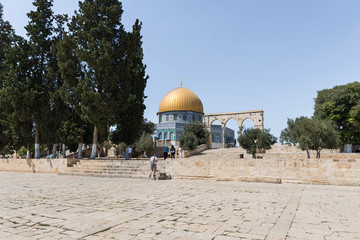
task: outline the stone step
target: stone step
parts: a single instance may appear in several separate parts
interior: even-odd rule
[[[137,175],[127,174],[116,174],[98,173],[86,173],[82,172],[78,173],[68,172],[61,172],[63,173],[59,173],[59,175],[65,175],[80,176],[84,176],[99,177],[116,178],[148,178],[148,175],[146,174],[142,175],[138,174]]]
[[[66,169],[68,170],[72,170],[81,171],[91,170],[106,171],[134,171],[132,172],[140,171],[145,168],[143,168],[137,167],[139,168],[131,167],[105,167],[87,166],[80,166],[76,167],[72,167]]]
[[[81,167],[90,168],[119,168],[134,169],[145,166],[151,166],[149,165],[136,166],[120,165],[112,165],[114,166],[110,165],[105,166],[99,165],[77,165],[72,168],[83,168]]]
[[[72,167],[67,167],[62,174],[67,175],[92,176],[107,177],[117,177],[146,178],[150,172],[150,164],[148,160],[107,160],[81,160]]]
[[[116,171],[109,171],[93,170],[80,171],[74,170],[68,170],[63,172],[67,173],[71,173],[75,174],[81,173],[79,174],[83,173],[100,174],[120,174],[129,175],[140,174],[144,174],[141,172],[132,172]]]
[[[144,171],[140,170],[117,170],[109,169],[111,170],[97,169],[67,169],[63,172],[65,173],[78,174],[86,173],[85,174],[91,173],[89,174],[112,174],[129,175],[144,174]]]
[[[145,166],[151,164],[148,161],[147,162],[129,163],[117,162],[111,163],[105,162],[107,163],[97,162],[84,162],[86,163],[80,162],[74,165],[75,166],[80,166],[78,165],[85,166],[134,166],[132,167],[141,166]]]

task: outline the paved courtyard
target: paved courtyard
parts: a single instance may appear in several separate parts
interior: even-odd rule
[[[177,179],[162,181],[156,181],[148,179],[131,179],[64,176],[52,174],[40,174],[0,172],[0,240],[17,239],[117,239],[121,240],[132,239],[212,239],[219,240],[242,239],[347,239],[360,239],[360,187],[254,183],[232,182],[221,182],[201,180],[185,180]]]

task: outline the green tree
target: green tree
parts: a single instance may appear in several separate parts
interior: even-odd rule
[[[0,135],[6,136],[6,143],[10,145],[13,150],[23,145],[27,145],[28,151],[27,158],[30,158],[30,144],[33,140],[33,122],[31,118],[31,105],[29,105],[33,100],[32,96],[29,92],[29,85],[31,81],[30,76],[30,70],[33,66],[28,55],[31,49],[28,43],[22,38],[12,33],[11,47],[4,48],[3,54],[1,60],[0,75],[0,124],[4,130],[2,130]],[[7,31],[3,30],[2,34],[0,34],[5,39],[3,34]]]
[[[94,127],[91,158],[95,158],[99,132],[103,133],[111,126],[115,124],[120,125],[124,123],[119,120],[119,116],[128,116],[125,112],[132,113],[140,112],[142,117],[144,107],[140,99],[143,95],[144,84],[138,81],[143,69],[136,60],[138,55],[134,53],[134,49],[141,51],[141,42],[132,43],[134,34],[126,33],[121,22],[121,17],[123,12],[121,3],[116,0],[86,0],[79,3],[79,10],[72,19],[69,29],[70,33],[60,45],[59,51],[60,59],[60,70],[65,82],[65,91],[62,95],[72,97],[72,105],[80,110],[80,115],[85,122],[91,123]],[[142,122],[142,118],[131,118],[130,122]]]
[[[339,132],[333,122],[327,119],[320,119],[314,118],[310,119],[305,117],[301,117],[294,120],[288,119],[288,127],[281,132],[280,142],[283,143],[299,144],[299,148],[307,151],[308,158],[310,158],[309,150],[315,150],[317,153],[315,158],[320,158],[320,154],[321,150],[325,148],[330,149],[335,149],[339,147],[341,143],[341,137]]]
[[[187,131],[189,132],[184,132],[184,133],[180,138],[180,147],[181,145],[184,150],[195,150],[197,148],[198,144],[198,139],[194,133]]]
[[[8,21],[4,21],[3,16],[3,7],[0,2],[0,150],[4,149],[9,147],[9,145],[11,138],[11,133],[9,130],[9,125],[7,119],[8,108],[7,103],[5,99],[5,94],[4,90],[5,84],[4,79],[5,81],[6,73],[10,70],[6,64],[6,56],[11,48],[11,46],[15,39],[15,35],[14,31],[12,27]]]
[[[280,137],[280,143],[282,143],[293,144],[294,146],[299,143],[299,140],[303,130],[303,127],[310,119],[306,117],[300,116],[302,117],[297,118],[294,120],[288,118],[287,125],[289,126],[283,130],[282,131]]]
[[[52,82],[48,75],[49,71],[49,65],[51,58],[51,49],[53,42],[53,25],[54,15],[52,10],[53,0],[35,0],[32,4],[36,7],[36,11],[31,11],[27,14],[30,20],[28,24],[25,28],[27,31],[27,35],[29,38],[29,51],[27,52],[32,66],[29,70],[29,81],[27,83],[27,90],[24,94],[29,94],[28,100],[25,104],[32,110],[29,113],[28,118],[32,120],[34,124],[35,152],[35,158],[40,158],[40,133],[44,135],[49,134],[48,130],[46,126],[49,121],[50,105],[50,96],[49,89]]]
[[[154,133],[156,126],[156,124],[150,121],[145,118],[143,122],[142,128],[141,128],[143,133],[144,132],[145,132],[151,135],[152,134]]]
[[[6,73],[7,69],[5,64],[6,54],[11,47],[11,44],[14,42],[15,34],[13,29],[9,22],[4,20],[3,17],[3,6],[0,2],[0,86],[2,89],[2,81],[4,77],[4,73]]]
[[[26,149],[23,145],[18,151],[19,152],[17,152],[20,157],[25,157],[27,154],[27,147]]]
[[[147,156],[146,152],[151,152],[154,148],[154,144],[151,135],[145,132],[143,132],[141,136],[137,142],[135,144],[136,151],[143,152],[145,157]]]
[[[64,121],[70,119],[76,122],[82,134],[79,138],[79,142],[77,143],[78,155],[78,159],[82,159],[82,147],[84,142],[87,142],[88,138],[88,134],[90,129],[89,123],[83,120],[81,108],[82,108],[81,100],[80,95],[81,91],[81,86],[79,83],[79,79],[83,78],[83,73],[81,69],[80,61],[76,54],[76,44],[73,38],[72,38],[66,34],[64,34],[62,39],[59,41],[57,54],[59,70],[61,74],[61,79],[63,79],[63,83],[58,92],[61,98],[66,105],[69,110],[70,116],[65,117]],[[72,143],[70,147],[71,151],[75,152],[75,143]]]
[[[360,144],[360,82],[354,82],[344,85],[335,86],[331,89],[326,89],[319,91],[315,100],[315,106],[314,117],[322,119],[328,119],[334,122],[337,126],[340,131],[342,139],[342,143],[355,144]]]
[[[149,121],[145,118],[140,126],[137,122],[133,122],[132,119],[138,117],[142,118],[142,116],[138,116],[140,112],[134,113],[134,115],[133,116],[131,110],[128,114],[124,114],[124,116],[120,119],[122,120],[122,124],[118,124],[115,130],[111,131],[109,138],[112,143],[118,144],[121,142],[127,143],[125,144],[130,145],[136,142],[142,136],[140,135],[139,134],[139,130],[146,133],[150,135],[155,131],[155,126],[156,126],[153,122]],[[124,120],[127,119],[126,121]]]
[[[70,118],[67,120],[62,121],[60,126],[57,131],[57,135],[58,137],[60,142],[66,145],[71,152],[75,152],[78,148],[78,144],[80,141],[81,136],[83,136],[83,130],[76,121]]]
[[[35,140],[35,157],[40,158],[40,134],[46,135],[46,125],[49,120],[50,105],[49,96],[49,88],[51,81],[48,76],[52,42],[53,28],[52,24],[53,18],[53,13],[51,9],[52,1],[42,0],[33,1],[36,11],[28,12],[29,22],[26,28],[29,39],[28,42],[17,36],[11,50],[7,53],[5,63],[7,70],[6,76],[4,78],[5,84],[3,85],[6,110],[7,119],[11,130],[14,138],[23,138],[28,141],[33,136]],[[30,146],[27,143],[29,151]]]
[[[209,137],[209,133],[204,123],[198,122],[194,122],[192,123],[186,124],[184,127],[184,134],[189,132],[194,134],[196,136],[197,142],[197,146],[203,144],[207,143]]]
[[[303,133],[304,129],[305,130],[304,126],[308,124],[309,119],[306,117],[301,116],[301,117],[294,119],[296,120],[288,119],[287,123],[288,127],[281,131],[280,138],[280,143],[283,144],[285,143],[294,145],[299,144],[300,138]],[[305,148],[308,158],[310,158],[310,155],[309,148]]]
[[[118,150],[121,154],[124,158],[125,156],[126,148],[129,146],[125,143],[124,142],[120,142],[118,145]]]
[[[277,139],[277,138],[270,134],[270,129],[264,129],[264,131],[261,130],[257,128],[253,129],[248,128],[250,129],[244,129],[241,135],[239,135],[238,140],[240,146],[250,152],[255,159],[256,155],[256,151],[259,149],[271,149],[271,146],[276,143]]]
[[[64,26],[67,21],[67,15],[55,15],[54,18],[55,25],[53,28],[53,35],[51,49],[51,53],[49,58],[48,67],[47,77],[49,82],[48,86],[49,96],[49,108],[50,110],[47,117],[48,121],[43,123],[45,132],[46,130],[46,134],[42,134],[42,141],[49,145],[53,144],[53,158],[55,158],[57,147],[57,143],[61,143],[60,138],[56,133],[63,121],[67,121],[64,117],[70,114],[71,108],[68,107],[61,97],[61,88],[63,85],[63,80],[60,73],[58,65],[58,57],[57,55],[59,43],[62,39],[65,31]],[[63,144],[63,154],[65,154],[65,149]]]
[[[129,145],[130,145],[137,141],[140,137],[142,132],[144,131],[152,134],[155,128],[155,124],[142,117],[145,109],[144,100],[145,99],[144,92],[148,77],[145,73],[146,66],[143,63],[142,37],[140,33],[141,29],[141,24],[137,19],[131,33],[127,33],[128,51],[128,55],[125,64],[127,80],[125,83],[126,89],[130,90],[124,93],[124,98],[127,99],[122,102],[127,103],[127,107],[122,113],[121,111],[116,114],[116,129],[112,134],[112,141],[118,143],[122,141]]]

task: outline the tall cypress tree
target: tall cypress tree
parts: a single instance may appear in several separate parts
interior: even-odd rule
[[[78,158],[81,159],[82,147],[86,130],[87,123],[81,119],[82,112],[81,109],[82,105],[80,95],[79,93],[82,91],[81,86],[79,83],[79,79],[83,78],[83,73],[81,70],[81,65],[76,53],[76,43],[73,37],[64,34],[63,39],[59,42],[57,55],[58,59],[58,64],[62,79],[64,79],[63,85],[60,87],[59,92],[61,98],[69,110],[70,115],[65,115],[62,123],[60,129],[56,134],[60,135],[66,132],[70,132],[69,127],[76,129],[75,131],[72,131],[72,136],[58,136],[58,138],[65,140],[63,143],[70,144],[71,146],[68,145],[71,151],[74,151],[74,145],[73,141],[77,139],[79,140],[78,145]],[[73,135],[74,132],[81,133],[79,138]],[[76,123],[71,125],[69,122]]]
[[[57,143],[59,143],[61,138],[56,134],[65,116],[69,115],[70,110],[61,98],[61,88],[63,85],[63,80],[59,71],[58,62],[58,58],[57,54],[59,42],[61,41],[65,32],[64,26],[68,19],[67,15],[55,15],[54,18],[55,26],[53,29],[53,36],[51,42],[51,53],[49,57],[48,70],[47,76],[48,81],[49,101],[49,110],[47,119],[50,120],[44,123],[44,133],[46,130],[46,134],[42,134],[42,140],[50,145],[53,144],[53,157],[54,159],[57,148]]]
[[[21,145],[27,145],[28,152],[27,153],[27,158],[30,158],[30,143],[33,139],[33,123],[31,118],[29,117],[32,111],[32,106],[27,103],[33,101],[33,97],[29,94],[30,70],[32,65],[27,53],[31,50],[30,47],[24,39],[20,37],[16,37],[13,47],[7,52],[6,56],[5,65],[8,72],[4,75],[2,99],[2,114],[6,115],[7,131],[11,136],[11,139],[14,147],[18,147]]]
[[[49,116],[51,109],[49,105],[50,101],[50,94],[49,96],[51,81],[48,76],[49,70],[49,66],[51,55],[51,49],[53,42],[52,36],[53,34],[53,21],[54,17],[53,12],[51,9],[53,0],[35,0],[32,4],[36,7],[36,11],[31,11],[28,15],[30,20],[26,28],[29,39],[30,50],[28,54],[32,65],[30,72],[28,86],[26,94],[30,95],[32,101],[28,101],[27,105],[31,106],[31,112],[29,118],[34,122],[35,132],[34,136],[35,138],[35,159],[40,157],[40,133],[48,134],[46,127],[46,123],[50,121]]]
[[[145,97],[144,92],[148,77],[145,72],[147,66],[143,64],[143,51],[142,47],[141,24],[137,19],[131,32],[127,34],[127,38],[128,46],[126,62],[126,75],[128,87],[130,90],[126,94],[128,105],[127,109],[116,117],[117,128],[112,134],[113,139],[117,139],[118,142],[123,142],[130,145],[134,143],[140,136],[144,122],[143,115],[145,108],[144,101]]]
[[[26,104],[29,99],[29,96],[24,94],[25,90],[23,87],[28,80],[29,72],[31,65],[28,58],[29,46],[23,38],[16,35],[15,34],[10,24],[2,19],[2,6],[0,3],[0,143],[1,147],[6,145],[13,150],[23,145],[27,145],[28,149],[27,158],[30,158],[30,143],[32,140],[32,134],[33,126],[31,120],[28,119],[28,114],[31,108]]]
[[[9,131],[9,125],[7,121],[7,110],[8,106],[5,97],[5,90],[4,92],[5,84],[5,80],[6,74],[9,70],[6,64],[6,56],[12,46],[14,40],[15,34],[9,22],[3,20],[3,7],[0,2],[0,150],[4,148],[9,142],[11,138],[11,134]]]
[[[127,54],[127,36],[121,21],[121,17],[123,12],[121,3],[117,0],[86,0],[83,2],[79,2],[79,12],[76,12],[69,27],[70,34],[69,39],[63,39],[68,43],[61,46],[74,47],[70,50],[65,48],[60,49],[60,53],[65,52],[76,56],[71,60],[60,61],[60,70],[65,81],[65,85],[69,87],[67,94],[73,95],[73,99],[77,100],[76,106],[80,108],[82,118],[85,122],[89,122],[94,126],[93,139],[91,158],[95,158],[99,131],[103,133],[112,125],[115,123],[117,113],[122,112],[126,106],[126,94],[130,91],[126,76],[126,69],[125,62]],[[81,74],[78,74],[78,67],[80,67]],[[77,78],[73,78],[75,74]]]

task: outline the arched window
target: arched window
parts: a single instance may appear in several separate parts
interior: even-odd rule
[[[161,141],[162,137],[162,133],[160,131],[158,134],[158,137]]]
[[[164,139],[167,140],[168,136],[167,132],[165,132],[164,135]]]
[[[170,134],[170,140],[173,140],[173,135],[174,135],[172,131]]]
[[[216,142],[219,143],[220,143],[220,134],[216,134]]]

